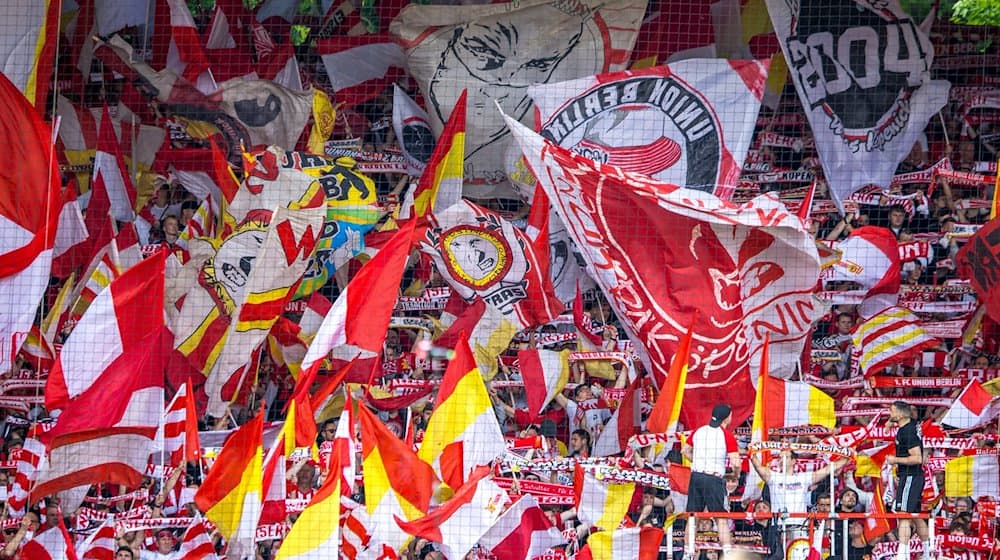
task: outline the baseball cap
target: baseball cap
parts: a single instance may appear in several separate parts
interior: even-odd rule
[[[730,406],[723,404],[717,404],[712,410],[712,417],[710,423],[710,427],[719,427],[724,420],[729,417],[732,412]]]

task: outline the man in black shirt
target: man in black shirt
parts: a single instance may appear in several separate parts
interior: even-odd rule
[[[886,458],[887,464],[896,465],[898,478],[894,502],[894,508],[897,513],[921,513],[921,498],[924,486],[922,433],[917,423],[912,420],[911,408],[909,404],[903,401],[895,401],[890,407],[890,422],[894,423],[898,428],[895,440],[896,454]],[[924,560],[928,560],[930,549],[928,538],[928,526],[924,519],[904,520],[900,519],[898,524],[899,542],[899,557],[909,559],[909,543],[914,523],[918,535],[923,542]]]

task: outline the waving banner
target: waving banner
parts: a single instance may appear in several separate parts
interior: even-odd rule
[[[984,225],[960,250],[956,256],[959,275],[963,278],[970,280],[972,285],[981,301],[985,304],[987,314],[996,322],[1000,322],[1000,218],[994,218]]]
[[[774,198],[763,196],[738,206],[706,193],[662,183],[600,164],[546,141],[512,119],[507,120],[535,175],[563,219],[610,304],[639,351],[645,365],[662,387],[671,361],[687,328],[695,317],[688,375],[681,421],[690,428],[708,421],[711,407],[720,401],[731,404],[737,424],[747,418],[752,411],[754,391],[750,371],[757,371],[762,339],[770,334],[771,374],[789,377],[814,320],[822,313],[811,296],[821,268],[814,242],[801,221]]]
[[[534,101],[541,135],[552,142],[596,161],[651,176],[656,180],[712,193],[729,200],[736,187],[744,160],[751,141],[767,75],[766,66],[756,61],[731,61],[712,59],[684,61],[665,66],[593,76],[570,81],[532,86],[528,91]]]
[[[494,104],[498,101],[505,112],[527,124],[531,118],[532,101],[526,89],[532,84],[557,82],[575,78],[624,69],[628,62],[646,6],[646,0],[575,1],[530,0],[497,4],[461,6],[411,4],[404,8],[390,26],[391,33],[400,39],[406,51],[408,67],[422,90],[435,133],[440,133],[463,89],[468,89],[468,123],[465,158],[465,195],[479,198],[510,194],[505,172],[504,155],[510,140],[507,129]]]
[[[943,107],[947,100],[949,85],[947,81],[928,79],[934,52],[927,35],[918,28],[918,24],[902,11],[898,0],[864,1],[846,0],[767,0],[767,6],[793,80],[810,123],[831,194],[838,203],[863,186],[872,183],[886,188],[891,183],[897,164],[907,156],[931,117]]]

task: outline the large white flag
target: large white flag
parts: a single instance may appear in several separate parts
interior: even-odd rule
[[[565,82],[534,85],[528,91],[535,103],[541,135],[554,143],[597,161],[650,176],[660,181],[713,193],[724,199],[730,199],[737,184],[743,162],[751,141],[767,75],[766,65],[756,61],[730,61],[718,59],[699,59],[679,62],[666,66],[592,76]]]
[[[931,117],[945,105],[950,85],[947,81],[929,79],[933,50],[928,37],[900,7],[898,0],[883,0],[879,2],[857,2],[853,0],[804,0],[798,2],[767,0],[767,6],[793,80],[810,123],[831,194],[838,203],[863,186],[873,184],[885,187],[889,185],[898,163],[907,156]]]

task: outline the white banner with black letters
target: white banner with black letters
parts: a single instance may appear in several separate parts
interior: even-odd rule
[[[533,85],[527,89],[535,104],[539,134],[555,143],[596,161],[650,176],[657,180],[710,193],[727,200],[732,198],[752,136],[767,75],[766,64],[756,61],[709,59],[693,59],[658,67],[604,74],[564,82]]]
[[[793,80],[813,131],[822,165],[833,197],[838,203],[860,188],[870,184],[888,187],[899,162],[905,159],[930,118],[946,104],[950,83],[940,80],[930,80],[929,72],[933,59],[933,50],[927,35],[918,28],[919,23],[903,12],[897,0],[767,0],[767,6]]]

